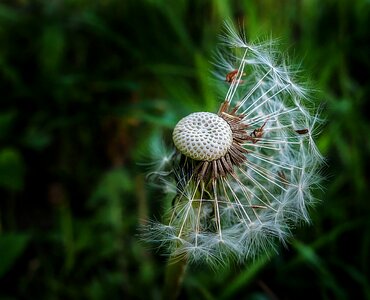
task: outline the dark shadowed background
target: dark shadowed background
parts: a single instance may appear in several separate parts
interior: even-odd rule
[[[222,99],[216,95],[210,84],[211,58],[224,20],[242,21],[248,37],[253,40],[260,36],[281,38],[282,46],[292,57],[296,57],[317,89],[315,102],[324,104],[323,114],[327,120],[317,141],[320,149],[327,158],[323,188],[316,196],[323,200],[311,211],[312,225],[295,228],[295,238],[287,248],[282,247],[277,255],[216,272],[200,267],[188,269],[180,299],[305,299],[312,295],[317,299],[370,299],[370,202],[369,175],[370,127],[367,117],[370,92],[370,2],[366,0],[201,1],[131,0],[54,0],[46,1],[14,0],[0,2],[0,299],[160,299],[166,258],[141,243],[138,237],[138,225],[147,218],[160,217],[164,205],[163,196],[149,187],[145,179],[145,168],[141,163],[149,162],[150,153],[163,138],[170,140],[171,130],[180,118],[193,111],[214,111]]]

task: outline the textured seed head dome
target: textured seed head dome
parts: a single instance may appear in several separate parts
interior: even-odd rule
[[[218,159],[226,154],[231,146],[233,140],[231,128],[227,122],[216,114],[205,112],[199,112],[197,113],[193,113],[182,119],[178,122],[173,132],[173,140],[175,145],[180,152],[186,156],[196,160],[212,161]]]

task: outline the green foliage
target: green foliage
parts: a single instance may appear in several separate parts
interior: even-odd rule
[[[0,278],[12,267],[16,260],[23,252],[29,240],[29,235],[25,234],[6,233],[0,236],[0,250],[1,254],[0,269]]]
[[[323,103],[323,114],[327,120],[318,141],[321,150],[327,158],[328,166],[322,171],[327,178],[317,196],[321,201],[312,213],[312,225],[295,230],[296,241],[267,258],[263,257],[245,266],[237,266],[215,272],[201,268],[188,270],[180,297],[188,299],[303,299],[315,294],[318,299],[370,299],[370,261],[370,207],[368,202],[370,141],[366,102],[370,95],[369,71],[370,67],[368,30],[370,17],[370,4],[366,0],[256,1],[174,1],[161,0],[41,1],[17,0],[0,3],[0,299],[161,299],[165,260],[139,242],[138,229],[143,220],[154,215],[158,217],[171,200],[149,188],[145,181],[145,170],[137,163],[147,162],[152,141],[170,140],[171,130],[178,119],[193,111],[214,110],[223,97],[215,92],[210,77],[212,51],[225,19],[241,20],[248,36],[253,40],[261,36],[281,37],[284,44],[290,46],[288,55],[304,58],[301,64],[309,72],[299,75],[311,78],[320,91],[312,105]]]
[[[5,148],[0,151],[0,187],[9,190],[14,191],[23,189],[24,178],[23,180],[24,174],[24,163],[20,154],[17,150],[9,148]]]

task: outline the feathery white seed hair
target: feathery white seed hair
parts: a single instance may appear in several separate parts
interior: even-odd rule
[[[312,105],[308,98],[309,89],[296,81],[297,70],[286,64],[272,42],[250,44],[246,42],[244,35],[237,32],[232,25],[227,23],[225,27],[225,33],[221,39],[223,47],[216,51],[216,78],[220,79],[218,85],[224,87],[226,104],[240,120],[239,127],[243,125],[248,136],[240,145],[245,149],[243,162],[235,163],[222,160],[215,168],[225,169],[226,165],[232,164],[232,170],[223,176],[213,174],[208,181],[197,175],[194,165],[197,161],[213,161],[223,156],[237,138],[225,121],[215,114],[204,112],[192,114],[179,122],[174,131],[173,136],[177,154],[172,154],[174,182],[167,178],[163,182],[175,189],[177,194],[171,210],[165,218],[165,224],[154,221],[147,224],[144,233],[144,238],[157,243],[168,250],[169,255],[173,258],[185,257],[191,262],[204,262],[213,266],[226,263],[233,258],[241,261],[258,256],[262,252],[269,252],[274,249],[276,240],[284,242],[290,234],[290,227],[301,220],[309,221],[307,207],[315,202],[311,191],[319,182],[318,168],[323,159],[313,139],[319,119],[317,113],[310,111],[304,104]],[[226,74],[234,74],[230,79],[225,81]]]

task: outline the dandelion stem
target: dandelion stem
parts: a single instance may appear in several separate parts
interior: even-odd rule
[[[164,286],[163,295],[162,299],[167,300],[173,300],[177,299],[181,289],[182,284],[185,274],[188,261],[186,256],[178,256],[174,257],[171,257],[167,264],[165,272],[165,281]]]

